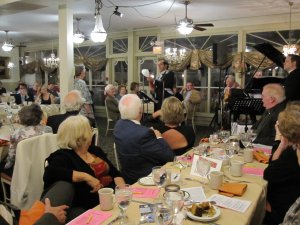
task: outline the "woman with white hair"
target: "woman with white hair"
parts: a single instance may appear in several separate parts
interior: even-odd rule
[[[105,91],[104,93],[106,96],[105,100],[105,104],[107,108],[110,119],[111,119],[115,121],[119,119],[120,118],[120,114],[118,106],[118,101],[115,96],[116,92],[116,88],[111,84],[109,84],[105,87]]]
[[[71,116],[61,123],[58,130],[57,137],[58,145],[60,149],[51,154],[47,159],[48,166],[45,168],[44,179],[44,189],[47,190],[58,181],[65,181],[73,184],[75,193],[72,203],[71,208],[79,208],[86,210],[94,207],[99,204],[99,197],[97,192],[100,188],[107,187],[113,188],[117,185],[121,185],[125,183],[120,173],[107,158],[106,155],[101,148],[95,146],[91,146],[92,136],[92,130],[87,118],[81,115],[76,116]]]

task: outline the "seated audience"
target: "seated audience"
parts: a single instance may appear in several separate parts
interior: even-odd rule
[[[38,93],[38,89],[39,90],[41,85],[37,82],[34,82],[33,86],[32,87],[28,89],[28,94],[34,97],[35,100]]]
[[[39,104],[43,104],[47,105],[54,104],[55,102],[55,96],[51,94],[48,90],[46,85],[43,85],[38,91],[37,96],[35,100],[35,102]]]
[[[36,104],[33,104],[29,106],[24,106],[18,113],[20,124],[24,125],[24,127],[22,127],[14,131],[10,138],[10,145],[8,154],[4,168],[4,172],[9,175],[12,176],[13,169],[15,161],[16,151],[18,143],[22,140],[39,135],[46,133],[52,133],[52,131],[51,127],[45,126],[40,124],[41,120],[42,120],[43,112],[40,107],[40,106]]]
[[[119,93],[118,94],[116,97],[117,100],[120,100],[123,96],[127,94],[127,90],[125,85],[119,85],[118,90]]]
[[[114,131],[115,143],[122,169],[122,173],[126,182],[126,183],[133,184],[140,178],[150,174],[154,166],[161,166],[168,162],[173,161],[174,155],[168,144],[162,137],[161,132],[140,125],[140,121],[143,113],[142,103],[138,96],[134,94],[130,94],[123,96],[119,103],[119,108],[121,115],[121,119],[116,124]]]
[[[115,88],[112,84],[108,84],[105,88],[105,96],[106,94],[105,102],[110,118],[111,119],[115,121],[119,119],[120,118],[120,114],[118,106],[118,101],[115,97],[115,92],[116,92]]]
[[[268,84],[263,87],[262,96],[263,105],[266,109],[261,118],[252,128],[257,134],[257,138],[254,141],[254,143],[258,143],[266,145],[272,145],[274,141],[276,131],[275,130],[275,126],[279,113],[284,110],[286,105],[284,88],[279,84],[272,83],[274,84]]]
[[[0,80],[0,97],[1,95],[6,93],[6,90],[3,86],[3,84]]]
[[[224,101],[227,102],[228,102],[228,101],[230,94],[231,89],[235,88],[236,89],[240,89],[240,87],[239,83],[235,81],[235,79],[234,75],[227,75],[226,81],[224,82],[226,82],[226,86],[224,90]]]
[[[267,204],[264,224],[269,225],[276,225],[282,222],[287,211],[300,195],[300,173],[299,160],[297,157],[297,153],[299,156],[300,136],[300,122],[299,118],[300,106],[300,102],[293,102],[287,105],[286,109],[279,114],[277,127],[278,129],[275,140],[278,140],[273,147],[273,153],[270,158],[269,165],[264,172],[264,179],[268,182],[267,191]]]
[[[48,84],[47,88],[49,93],[51,93],[53,96],[58,97],[59,97],[59,91],[60,93],[59,86],[55,85],[55,83],[51,81],[49,81]]]
[[[138,96],[139,88],[139,83],[135,82],[132,82],[130,85],[130,94],[137,94]]]
[[[24,83],[20,83],[17,88],[18,90],[17,94],[14,95],[15,99],[15,103],[18,105],[23,104],[25,104],[25,102],[33,102],[34,100],[34,96],[28,94],[27,87],[28,86]]]
[[[181,155],[183,154],[194,145],[195,139],[195,134],[193,128],[189,126],[181,125],[184,120],[184,107],[182,103],[175,97],[169,97],[164,100],[162,105],[161,112],[161,119],[164,123],[164,125],[159,125],[154,127],[162,133],[162,137],[167,141],[169,145],[174,151],[174,155]]]
[[[44,189],[46,190],[59,181],[65,181],[73,184],[74,190],[74,197],[70,208],[80,208],[84,210],[87,210],[94,207],[99,204],[99,197],[97,191],[103,187],[109,187],[113,188],[117,185],[121,185],[125,183],[119,172],[107,158],[106,155],[101,148],[95,146],[91,146],[92,136],[92,132],[91,127],[87,118],[81,115],[70,116],[60,124],[57,135],[57,142],[60,149],[51,154],[46,160],[48,164],[45,169],[44,178]]]
[[[48,117],[47,124],[48,126],[52,127],[53,133],[57,133],[58,128],[61,123],[67,118],[70,116],[74,115],[78,115],[84,103],[83,99],[80,92],[77,90],[72,90],[65,96],[63,100],[62,107],[65,109],[66,113],[62,114],[53,115]],[[95,119],[89,118],[91,117],[87,117],[89,120],[90,124],[92,127],[96,127],[96,124]]]
[[[195,89],[193,83],[189,82],[187,82],[186,87],[181,90],[181,93],[183,97],[183,102],[186,108],[187,112],[187,117],[189,118],[193,117],[192,116],[193,109],[196,104],[200,104],[201,100],[201,96],[200,92]]]

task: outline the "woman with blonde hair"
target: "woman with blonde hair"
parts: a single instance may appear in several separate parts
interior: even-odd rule
[[[299,164],[300,148],[300,122],[299,118],[300,114],[300,102],[290,102],[285,110],[280,113],[278,118],[278,122],[276,126],[277,131],[275,139],[276,139],[276,143],[273,147],[274,151],[269,160],[269,165],[264,172],[264,179],[268,181],[267,192],[267,201],[266,214],[264,224],[269,225],[278,224],[282,223],[285,215],[293,203],[298,204],[298,206],[294,206],[291,210],[300,209],[299,203],[300,189],[300,168]],[[283,223],[286,224],[300,224],[298,223]]]
[[[38,88],[37,94],[35,102],[38,103],[47,105],[54,104],[55,100],[55,96],[51,94],[48,90],[47,85],[44,85],[40,88]]]
[[[163,102],[160,112],[161,119],[165,125],[158,125],[154,127],[162,133],[162,136],[168,143],[171,149],[173,149],[175,155],[179,155],[183,154],[194,145],[195,138],[195,134],[193,128],[189,126],[186,126],[182,124],[185,119],[184,111],[184,107],[182,103],[178,98],[174,97],[167,97]]]
[[[47,159],[48,165],[45,169],[44,178],[44,188],[47,190],[54,184],[59,181],[66,181],[73,184],[75,193],[71,207],[86,210],[94,207],[99,204],[99,199],[97,191],[101,188],[105,187],[109,187],[113,188],[117,185],[121,185],[125,183],[120,173],[107,158],[106,155],[101,148],[95,146],[91,146],[92,136],[92,130],[87,118],[81,115],[76,116],[71,116],[61,123],[58,130],[57,137],[58,145],[60,149],[50,155]]]

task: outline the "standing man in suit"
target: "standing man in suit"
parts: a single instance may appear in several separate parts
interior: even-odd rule
[[[173,88],[175,85],[175,76],[173,72],[168,70],[169,66],[169,63],[165,60],[163,59],[158,61],[158,68],[160,73],[159,74],[154,81],[150,76],[146,79],[149,81],[150,91],[154,96],[155,100],[159,101],[154,106],[154,111],[160,110],[163,100],[168,97],[173,96]]]
[[[299,89],[300,85],[300,56],[292,54],[289,54],[286,58],[284,64],[284,70],[286,70],[289,74],[285,81],[284,85],[285,89],[285,94],[287,101],[295,101],[295,100],[299,101],[300,99],[300,93]]]
[[[70,116],[74,116],[79,114],[80,111],[84,104],[84,100],[81,95],[80,91],[76,90],[72,90],[64,97],[62,106],[66,111],[66,113],[57,115],[49,116],[47,120],[47,126],[48,126],[52,127],[53,133],[56,134],[59,126],[64,120]],[[90,124],[92,127],[96,127],[96,124],[95,119],[93,119],[89,117],[87,117],[89,120]]]
[[[150,174],[154,166],[161,166],[168,162],[173,161],[174,155],[167,142],[162,137],[161,133],[158,131],[141,125],[140,122],[143,112],[142,104],[140,98],[134,94],[130,94],[123,96],[119,103],[119,108],[121,115],[121,119],[116,124],[114,130],[115,143],[122,169],[121,171],[126,183],[131,184],[135,183],[140,178]]]

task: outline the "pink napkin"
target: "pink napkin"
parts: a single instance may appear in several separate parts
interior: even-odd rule
[[[81,225],[85,224],[90,225],[99,225],[113,215],[112,214],[112,213],[100,211],[101,210],[90,209],[76,218],[74,219],[66,225]]]
[[[247,174],[255,175],[260,176],[262,177],[264,172],[264,168],[247,167],[244,167],[243,170],[244,173]]]
[[[155,188],[156,189],[152,188],[139,188],[135,187],[133,188],[132,189],[133,193],[133,197],[136,198],[154,198],[158,195],[159,191],[159,189]]]
[[[179,156],[176,158],[180,161],[188,163],[192,163],[193,161],[193,154],[190,154],[186,156]]]

